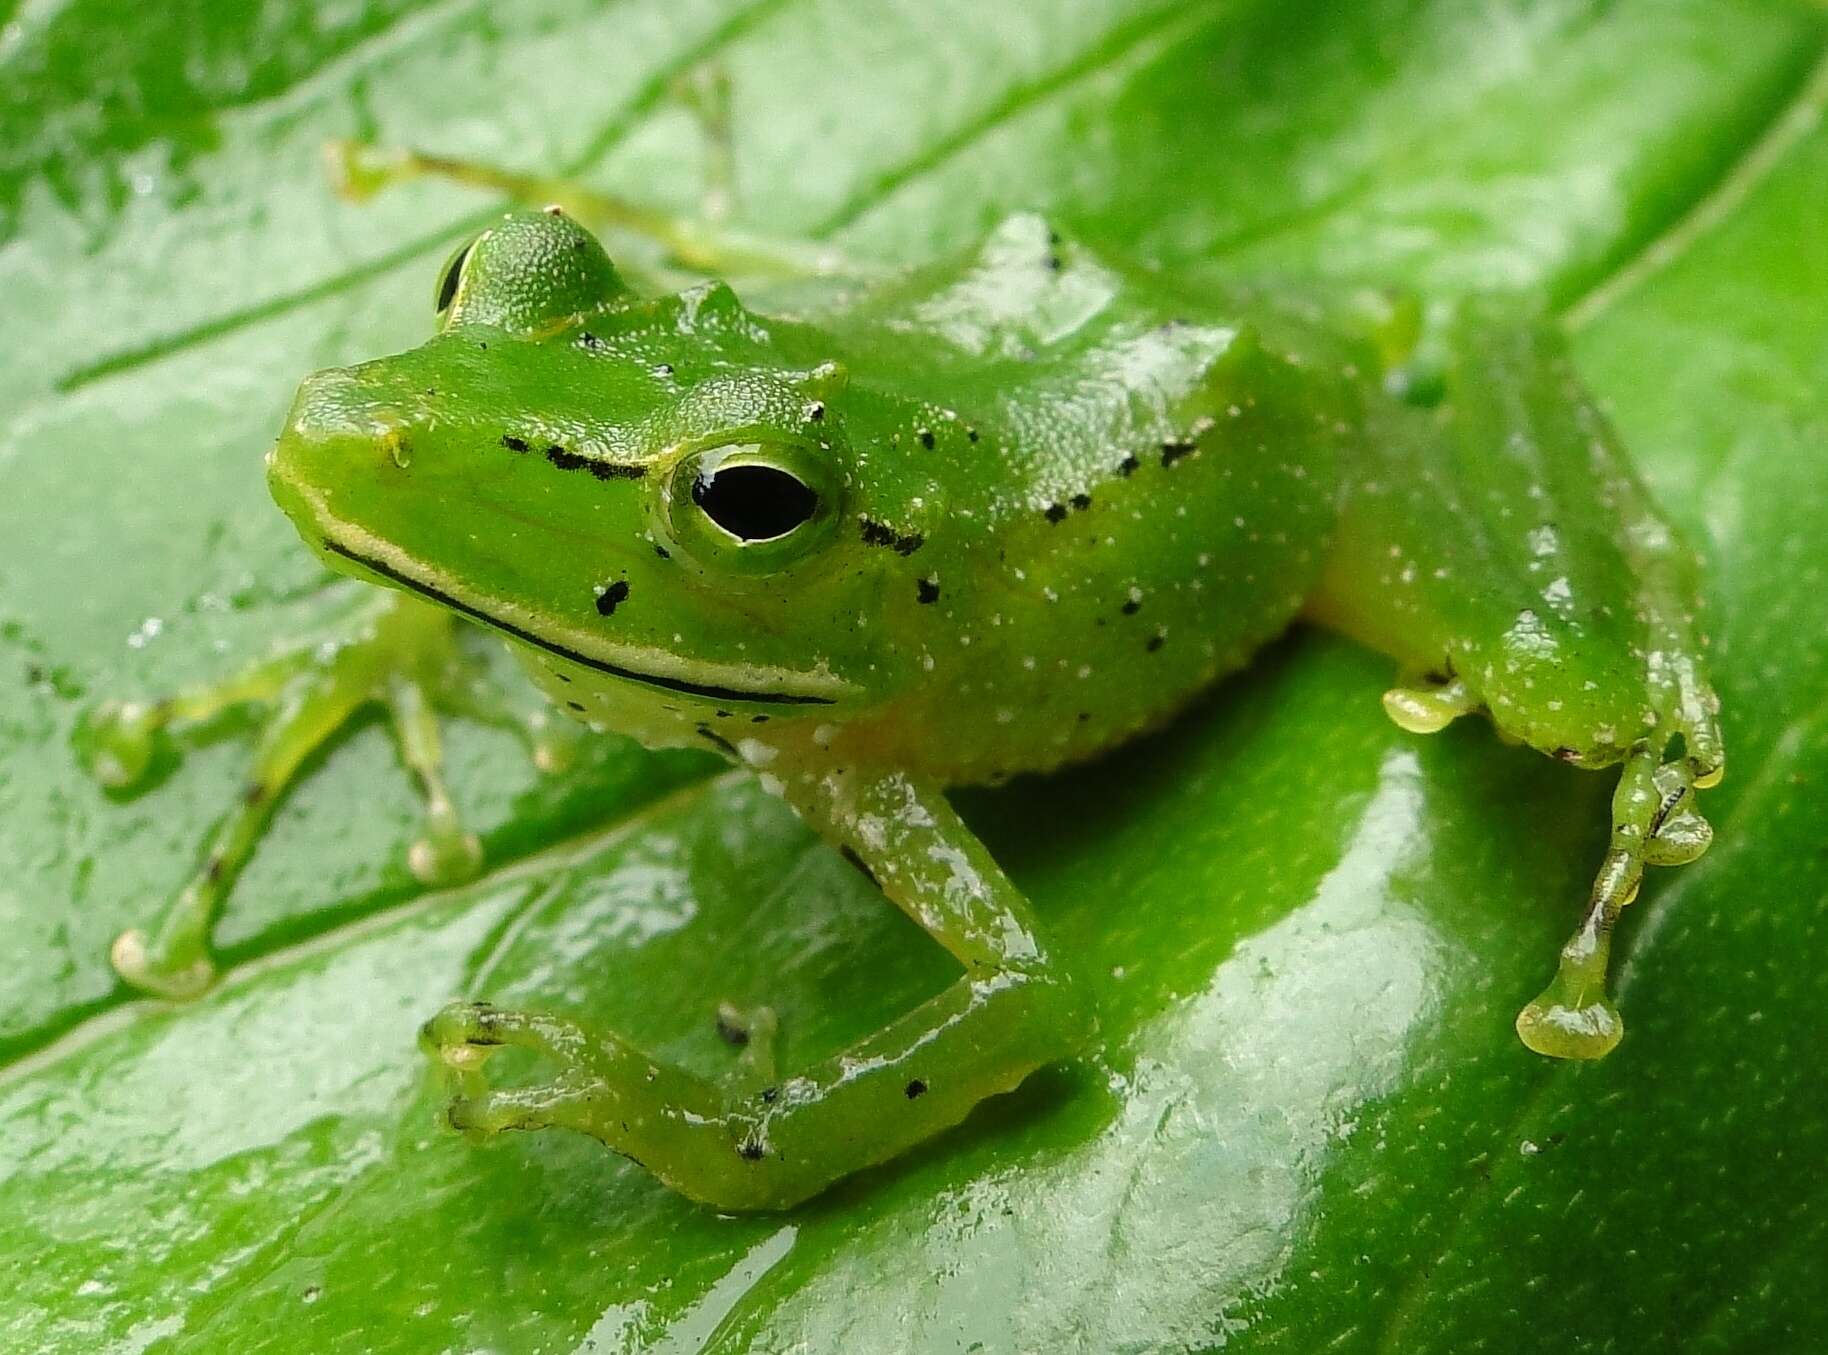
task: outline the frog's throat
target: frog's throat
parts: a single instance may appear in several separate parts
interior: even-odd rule
[[[525,644],[566,661],[609,676],[676,693],[720,701],[802,705],[835,705],[838,698],[802,692],[773,691],[696,682],[628,668],[556,643],[460,599],[439,588],[415,578],[383,560],[362,554],[329,538],[321,538],[323,550],[348,561],[402,589],[442,605]]]

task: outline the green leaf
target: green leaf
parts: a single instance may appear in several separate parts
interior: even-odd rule
[[[9,6],[0,37],[0,478],[0,937],[0,1347],[34,1351],[1254,1351],[1812,1349],[1828,1326],[1818,1267],[1828,1233],[1819,1034],[1828,1015],[1822,786],[1828,783],[1828,346],[1828,80],[1820,11],[1775,0],[1264,3],[699,0],[144,5]],[[790,1063],[832,1051],[945,983],[945,959],[772,801],[739,777],[607,739],[582,769],[545,783],[493,732],[454,729],[452,783],[497,868],[466,891],[425,896],[402,865],[417,813],[382,728],[340,739],[282,807],[220,930],[231,972],[218,993],[181,1010],[127,1000],[104,963],[108,939],[158,906],[238,782],[245,726],[222,720],[146,796],[117,803],[81,777],[69,742],[87,702],[207,677],[305,624],[317,574],[266,499],[258,462],[300,374],[416,342],[441,253],[491,201],[426,181],[353,209],[329,197],[316,160],[323,139],[352,134],[553,172],[683,211],[700,193],[701,146],[676,84],[712,64],[732,83],[739,221],[889,259],[923,257],[1027,206],[1175,269],[1383,279],[1424,291],[1540,287],[1569,310],[1580,359],[1664,502],[1705,552],[1732,769],[1710,802],[1719,842],[1703,862],[1652,881],[1620,940],[1627,1043],[1599,1066],[1548,1064],[1515,1043],[1510,1016],[1543,982],[1603,840],[1606,779],[1555,766],[1470,725],[1421,741],[1387,726],[1376,702],[1389,665],[1340,641],[1299,630],[1165,733],[1093,767],[960,799],[1096,991],[1101,1055],[1039,1076],[936,1144],[783,1217],[718,1218],[589,1143],[545,1133],[482,1151],[443,1131],[414,1028],[451,995],[587,1014],[689,1064],[719,1067],[709,1012],[718,997],[780,1008]]]

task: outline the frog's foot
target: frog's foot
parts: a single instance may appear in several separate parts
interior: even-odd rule
[[[457,1094],[444,1112],[449,1124],[477,1142],[505,1133],[561,1127],[590,1135],[694,1198],[740,1207],[749,1202],[739,1188],[741,1163],[759,1155],[755,1115],[736,1111],[712,1082],[654,1061],[614,1035],[592,1031],[566,1018],[497,1008],[488,1003],[460,1002],[448,1006],[422,1028],[421,1045],[444,1067]],[[483,1065],[503,1046],[526,1050],[559,1067],[557,1077],[538,1085],[491,1088]],[[757,1108],[775,1099],[776,1089],[768,1086],[749,1098]]]
[[[1711,828],[1695,807],[1695,790],[1701,784],[1692,755],[1666,762],[1652,744],[1640,744],[1628,756],[1612,803],[1613,827],[1610,846],[1596,878],[1583,920],[1563,948],[1555,978],[1518,1016],[1515,1027],[1524,1044],[1537,1053],[1556,1058],[1597,1059],[1609,1053],[1623,1036],[1623,1021],[1606,988],[1611,936],[1622,910],[1637,897],[1645,865],[1681,865],[1697,859],[1711,842]]]
[[[480,844],[462,828],[442,780],[436,711],[461,712],[517,727],[543,766],[564,762],[566,742],[535,720],[516,717],[457,646],[454,620],[438,609],[399,594],[374,594],[363,599],[329,631],[267,658],[222,683],[195,686],[158,701],[105,703],[90,716],[80,740],[85,760],[97,779],[114,790],[141,785],[165,734],[208,719],[230,706],[255,705],[266,709],[246,781],[236,803],[208,834],[196,870],[171,899],[154,925],[121,933],[110,950],[111,963],[124,981],[143,991],[174,1000],[194,998],[210,987],[216,972],[208,941],[220,908],[265,830],[273,809],[309,757],[369,702],[387,709],[399,734],[404,760],[417,776],[426,800],[426,830],[410,851],[411,868],[426,883],[449,884],[474,874],[480,864]]]

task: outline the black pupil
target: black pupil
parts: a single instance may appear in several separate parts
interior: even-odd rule
[[[462,268],[473,245],[466,245],[453,257],[440,284],[436,303],[435,312],[440,315],[451,305],[460,280]]]
[[[761,541],[783,536],[810,519],[818,501],[813,491],[793,475],[775,468],[758,465],[738,465],[699,475],[692,485],[692,499],[720,528],[743,541]]]

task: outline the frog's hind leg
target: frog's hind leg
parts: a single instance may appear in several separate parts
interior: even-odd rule
[[[1527,1046],[1556,1057],[1599,1058],[1616,1045],[1623,1026],[1604,989],[1609,940],[1620,911],[1635,897],[1645,865],[1690,862],[1707,847],[1710,831],[1695,806],[1695,792],[1719,781],[1725,763],[1716,698],[1706,679],[1695,563],[1657,510],[1551,329],[1469,309],[1452,333],[1442,399],[1430,409],[1385,403],[1371,413],[1371,447],[1353,483],[1338,542],[1312,610],[1319,618],[1396,656],[1419,677],[1386,695],[1385,708],[1405,729],[1430,733],[1464,712],[1484,708],[1501,734],[1581,767],[1621,766],[1610,842],[1581,925],[1565,947],[1556,981],[1517,1020]]]
[[[243,790],[230,810],[209,833],[194,871],[150,928],[124,931],[111,948],[111,962],[123,979],[136,988],[171,999],[195,998],[209,987],[216,973],[209,938],[221,908],[255,849],[279,800],[311,757],[362,708],[377,701],[388,710],[399,738],[403,760],[419,781],[427,803],[427,829],[408,855],[414,873],[429,884],[450,884],[473,874],[481,862],[477,840],[462,829],[443,781],[437,711],[475,712],[495,723],[514,723],[506,702],[457,647],[455,619],[428,604],[395,593],[365,595],[322,634],[261,661],[221,683],[199,685],[159,701],[106,703],[89,719],[82,738],[85,760],[99,781],[116,790],[130,789],[144,779],[162,733],[203,721],[232,705],[256,705],[267,709]],[[521,722],[530,746],[543,744],[531,720]],[[562,739],[542,765],[562,763]]]

